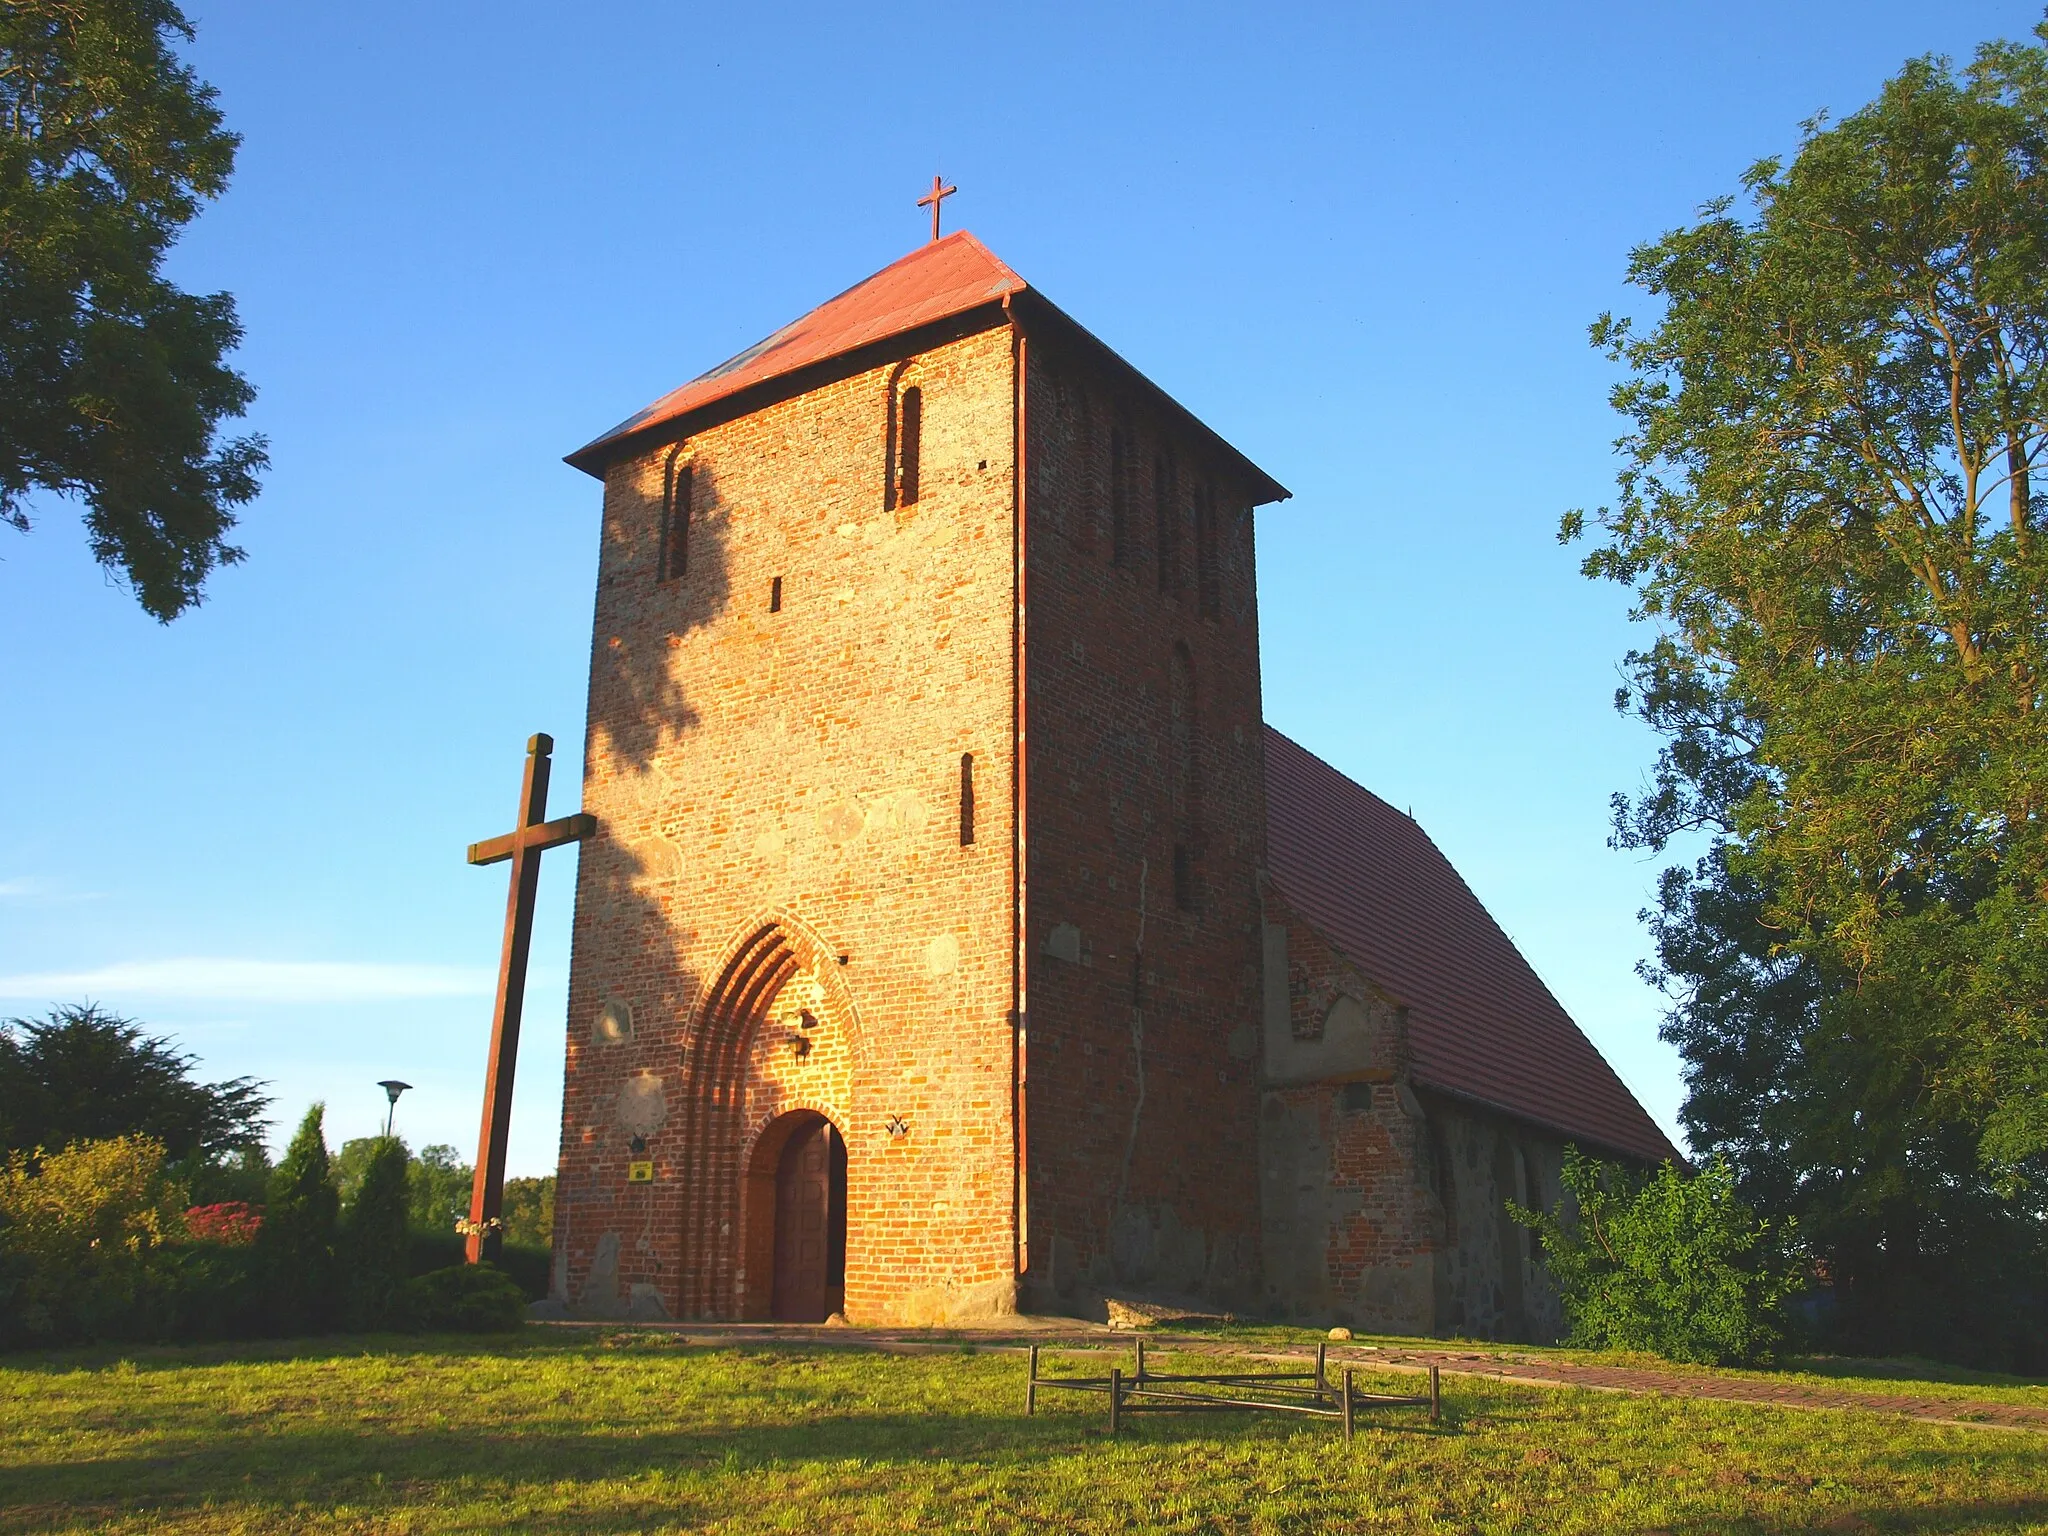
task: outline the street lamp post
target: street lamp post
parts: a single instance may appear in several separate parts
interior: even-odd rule
[[[378,1085],[386,1091],[389,1106],[385,1136],[389,1138],[392,1134],[395,1117],[395,1106],[401,1094],[414,1085],[393,1079],[380,1081]]]

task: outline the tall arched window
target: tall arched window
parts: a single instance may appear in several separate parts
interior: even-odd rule
[[[959,841],[962,846],[972,845],[975,840],[975,810],[974,763],[973,754],[963,754],[960,761],[959,810]]]
[[[898,506],[914,505],[919,500],[920,482],[922,398],[919,386],[911,386],[902,392],[900,417],[901,421],[898,472]]]
[[[901,386],[901,380],[911,363],[907,360],[897,366],[889,377],[887,423],[885,438],[885,511],[912,505],[919,499],[920,489],[922,407],[921,389],[917,385]]]
[[[665,481],[658,556],[658,579],[665,582],[685,577],[688,566],[688,542],[693,475],[693,468],[678,449],[670,454],[665,470]]]
[[[1201,788],[1198,761],[1198,720],[1196,679],[1191,653],[1184,642],[1176,642],[1173,653],[1170,730],[1171,817],[1173,833],[1173,877],[1175,905],[1183,911],[1197,911],[1200,906],[1200,867],[1202,852]]]

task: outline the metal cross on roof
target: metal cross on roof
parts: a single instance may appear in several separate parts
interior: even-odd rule
[[[944,198],[957,192],[957,187],[943,184],[942,177],[934,174],[931,192],[917,200],[917,206],[931,208],[932,224],[931,240],[935,243],[940,239],[940,228],[941,206]]]

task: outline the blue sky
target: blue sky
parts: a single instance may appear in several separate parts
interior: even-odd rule
[[[1629,634],[1621,592],[1585,583],[1553,538],[1559,512],[1602,502],[1612,481],[1610,369],[1584,342],[1596,313],[1648,309],[1619,282],[1630,246],[1682,221],[1818,110],[1852,111],[1907,57],[2026,33],[2041,12],[2010,3],[972,7],[359,4],[194,4],[192,59],[245,139],[236,181],[175,252],[180,282],[236,294],[273,468],[240,533],[249,561],[216,577],[204,608],[160,629],[91,564],[73,511],[46,501],[28,538],[0,531],[0,717],[11,795],[0,833],[0,1013],[91,996],[177,1037],[213,1076],[252,1073],[275,1084],[281,1133],[318,1096],[337,1142],[381,1123],[380,1077],[409,1079],[400,1130],[473,1149],[505,874],[466,867],[463,847],[510,824],[524,737],[557,737],[556,815],[575,808],[599,492],[559,457],[661,393],[909,250],[926,232],[914,200],[937,169],[961,187],[946,211],[1295,491],[1259,525],[1265,692],[1271,721],[1421,821],[1655,1116],[1672,1129],[1682,1090],[1652,993],[1634,977],[1655,863],[1605,849],[1607,796],[1638,783],[1655,744],[1609,706]],[[546,1172],[555,1160],[573,851],[548,855],[514,1122],[512,1172]]]

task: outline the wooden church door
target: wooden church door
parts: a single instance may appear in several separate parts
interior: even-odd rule
[[[843,1140],[831,1123],[821,1117],[792,1133],[781,1154],[777,1170],[775,1206],[775,1259],[771,1316],[780,1321],[821,1322],[844,1305],[846,1155]]]

